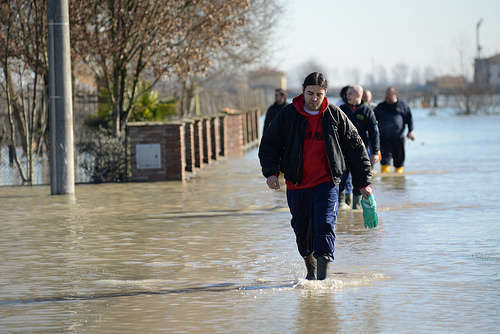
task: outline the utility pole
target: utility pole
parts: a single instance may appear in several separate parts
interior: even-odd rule
[[[73,194],[75,186],[74,175],[74,156],[73,121],[70,45],[68,0],[47,0],[48,34],[49,80],[49,98],[51,143],[50,158],[51,170],[50,174],[51,180],[51,195],[64,194]]]
[[[476,26],[476,36],[477,54],[477,59],[480,59],[481,57],[481,51],[482,47],[480,46],[480,42],[479,35],[480,37],[479,30],[481,25],[483,21],[482,17],[477,23]]]

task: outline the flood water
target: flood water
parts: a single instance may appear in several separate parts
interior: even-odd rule
[[[423,110],[414,110],[416,141],[407,143],[406,174],[376,176],[374,185],[378,206],[380,225],[376,230],[364,230],[361,212],[341,212],[337,226],[336,259],[325,282],[304,282],[305,268],[296,248],[284,191],[269,191],[260,172],[256,149],[242,157],[220,162],[186,183],[174,182],[78,185],[75,196],[50,196],[49,186],[0,187],[0,332],[5,333],[320,333],[497,333],[500,325],[500,116],[458,117],[444,111],[433,118]]]

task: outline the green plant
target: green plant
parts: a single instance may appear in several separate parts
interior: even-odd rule
[[[129,115],[128,121],[165,121],[176,113],[177,105],[177,100],[173,98],[166,100],[159,100],[157,91],[153,89],[148,81],[141,81],[138,86],[138,90],[143,92],[135,102]],[[101,87],[99,94],[99,100],[98,111],[90,116],[85,122],[88,127],[96,129],[100,127],[108,129],[112,127],[113,111],[113,106],[111,100],[111,95],[106,87]]]

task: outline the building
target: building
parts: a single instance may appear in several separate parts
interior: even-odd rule
[[[445,75],[443,76],[437,76],[433,80],[429,80],[426,84],[428,88],[440,90],[453,90],[462,88],[466,86],[466,81],[464,76],[459,76]]]
[[[474,84],[481,86],[487,86],[500,87],[500,53],[488,58],[476,58],[474,62]]]
[[[249,82],[249,87],[253,89],[262,89],[264,92],[266,105],[274,103],[274,93],[275,89],[280,88],[286,91],[287,87],[287,83],[285,74],[283,72],[267,68],[263,68],[258,70],[250,72],[248,76]]]

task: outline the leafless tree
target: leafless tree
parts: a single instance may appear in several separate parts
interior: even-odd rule
[[[393,66],[392,71],[392,82],[397,85],[400,86],[406,85],[407,83],[409,71],[409,67],[407,64],[403,63],[398,63]]]
[[[215,108],[206,108],[206,104],[211,104],[205,99],[198,103],[195,101],[202,96],[207,96],[203,92],[210,91],[213,96],[216,90],[223,90],[227,92],[235,89],[235,82],[244,78],[249,70],[266,66],[273,48],[273,31],[284,10],[278,0],[251,0],[247,9],[241,12],[245,23],[237,27],[230,33],[232,39],[236,42],[224,45],[210,54],[210,65],[204,75],[196,74],[180,77],[181,87],[179,113],[181,117],[202,111],[196,108],[201,105],[201,109],[206,110]],[[254,95],[251,91],[246,94]]]
[[[378,86],[386,86],[388,83],[387,71],[383,65],[379,65],[375,66],[375,78]]]
[[[100,83],[109,93],[113,110],[113,133],[118,136],[123,131],[135,100],[144,92],[138,91],[138,83],[147,68],[153,75],[152,86],[163,76],[176,75],[180,78],[185,78],[194,73],[203,73],[208,69],[210,62],[210,55],[222,46],[235,43],[232,32],[245,22],[244,12],[249,8],[249,0],[216,1],[206,0],[191,1],[187,0],[147,0],[141,1],[119,0],[73,0],[71,4],[71,12],[72,42],[76,55],[93,69]]]
[[[6,97],[6,101],[9,125],[9,142],[14,148],[20,141],[27,163],[23,166],[16,150],[13,148],[14,160],[21,176],[23,183],[32,184],[33,180],[33,167],[35,159],[41,153],[47,128],[47,102],[48,73],[46,39],[46,18],[45,1],[39,0],[30,1],[26,0],[2,0],[0,8],[0,64],[4,76],[0,86]]]
[[[411,74],[410,83],[414,85],[421,85],[422,83],[422,77],[420,67],[416,66],[414,66],[411,72]]]

